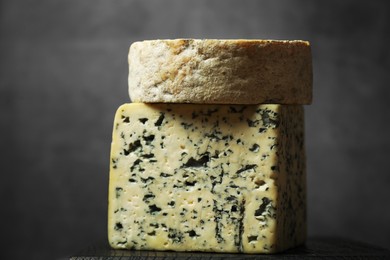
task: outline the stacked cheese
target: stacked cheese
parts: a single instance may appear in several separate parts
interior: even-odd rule
[[[123,249],[264,253],[278,252],[303,243],[306,236],[306,191],[303,105],[311,103],[312,76],[310,46],[305,41],[223,40],[179,40],[138,41],[132,45],[129,54],[129,88],[131,100],[136,103],[122,105],[118,110],[115,117],[111,155],[108,219],[109,244],[114,248]]]

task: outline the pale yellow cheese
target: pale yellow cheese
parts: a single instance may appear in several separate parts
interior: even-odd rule
[[[108,234],[110,245],[114,248],[190,251],[269,253],[281,251],[304,242],[306,235],[306,196],[303,118],[303,107],[296,105],[234,105],[152,104],[133,103],[121,106],[117,111],[115,118],[111,151],[108,221]]]

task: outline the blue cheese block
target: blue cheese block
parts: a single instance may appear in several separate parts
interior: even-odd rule
[[[229,105],[163,104],[131,103],[121,106],[117,111],[114,124],[111,157],[109,190],[108,225],[109,244],[114,248],[120,249],[231,252],[260,253],[275,253],[303,243],[306,236],[306,194],[303,107],[299,105]]]

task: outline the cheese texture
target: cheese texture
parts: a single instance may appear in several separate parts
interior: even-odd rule
[[[185,104],[151,104],[133,103],[121,106],[117,111],[115,118],[112,143],[109,188],[108,229],[109,243],[115,249],[126,249],[266,253],[278,252],[303,243],[306,236],[306,194],[303,107],[299,105],[207,105]]]
[[[131,45],[128,58],[129,64],[129,76],[128,80],[130,97],[133,102],[158,103],[190,103],[213,104],[262,104],[266,103],[279,104],[310,104],[312,100],[312,64],[310,43],[303,41],[253,40],[175,39],[171,40],[155,40],[136,42]]]

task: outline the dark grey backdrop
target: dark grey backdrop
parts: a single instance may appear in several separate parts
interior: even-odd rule
[[[32,259],[51,259],[75,252],[89,244],[106,240],[106,220],[109,153],[114,112],[119,105],[129,101],[127,90],[127,52],[131,42],[144,39],[188,37],[193,38],[245,38],[304,39],[312,42],[314,73],[314,104],[306,107],[306,131],[308,158],[309,234],[347,237],[390,248],[390,167],[390,123],[389,49],[390,41],[389,1],[328,0],[320,1],[283,1],[217,0],[211,1],[163,0],[1,0],[0,5],[0,112],[1,178],[0,182],[1,202],[1,259],[18,259],[25,255]]]

